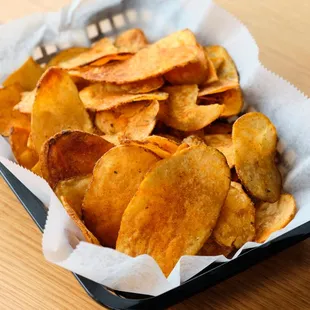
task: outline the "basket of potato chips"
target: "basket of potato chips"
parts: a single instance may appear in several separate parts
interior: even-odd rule
[[[42,210],[49,209],[43,237],[43,251],[46,259],[76,273],[79,280],[96,300],[111,308],[155,308],[167,306],[246,268],[263,258],[308,236],[310,215],[308,204],[310,193],[306,187],[309,150],[300,136],[309,127],[304,114],[310,114],[309,100],[291,85],[264,68],[258,61],[258,49],[254,40],[244,26],[210,1],[189,1],[193,10],[188,13],[185,1],[146,1],[142,4],[135,0],[102,4],[82,4],[65,8],[62,12],[68,19],[66,24],[60,24],[52,38],[48,31],[37,34],[37,39],[23,38],[26,57],[18,68],[9,60],[4,69],[3,86],[0,90],[1,172],[35,219],[32,203],[19,193],[19,187],[12,185],[13,174],[42,202]],[[42,55],[31,56],[30,51],[37,46]],[[226,20],[224,27],[217,25],[215,17]],[[86,35],[93,44],[84,46]],[[5,45],[0,47],[0,54],[7,52]],[[71,46],[63,48],[64,37]],[[19,42],[13,40],[7,45],[12,47]],[[298,103],[303,113],[294,110]],[[161,15],[161,7],[165,7],[165,13]],[[46,51],[53,46],[52,54]],[[185,9],[179,11],[180,3]]]

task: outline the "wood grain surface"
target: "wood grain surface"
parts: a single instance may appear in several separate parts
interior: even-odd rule
[[[65,309],[104,309],[90,299],[70,273],[45,261],[41,251],[41,234],[5,183],[1,178],[0,186],[0,309],[46,309],[50,310]],[[171,308],[176,310],[197,309],[310,309],[310,299],[308,291],[310,287],[310,240],[307,240],[220,284]],[[310,96],[310,1],[304,0],[218,0],[217,2],[246,24],[254,36],[260,48],[260,58],[266,66],[290,81]],[[0,22],[6,22],[30,13],[57,9],[69,1],[63,0],[50,1],[36,0],[0,0]]]

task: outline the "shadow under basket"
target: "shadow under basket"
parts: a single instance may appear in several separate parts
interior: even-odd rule
[[[116,291],[76,274],[73,274],[91,298],[100,304],[110,309],[161,309],[166,308],[182,301],[187,298],[204,290],[236,274],[245,270],[259,262],[309,237],[310,233],[310,221],[296,228],[271,241],[264,244],[257,248],[244,250],[237,258],[225,263],[214,263],[209,266],[193,277],[179,286],[167,292],[156,297],[145,295]],[[104,10],[93,16],[87,29],[87,35],[92,43],[104,37],[113,37],[118,33],[128,28],[135,26],[135,19],[144,20],[146,12],[140,12],[130,7],[131,1],[124,1],[118,5]],[[47,217],[47,211],[42,202],[33,194],[0,162],[0,173],[26,210],[42,232],[44,228]],[[33,56],[36,61],[41,64],[47,63],[60,49],[54,45],[44,45],[36,48]]]

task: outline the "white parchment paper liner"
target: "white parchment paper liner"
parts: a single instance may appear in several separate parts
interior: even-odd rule
[[[131,24],[122,24],[122,31],[127,27],[142,27],[150,39],[155,40],[174,31],[188,27],[195,32],[201,44],[219,44],[225,46],[237,65],[240,75],[240,81],[246,102],[253,109],[261,111],[269,117],[277,128],[280,139],[279,148],[283,162],[281,168],[284,178],[284,189],[295,196],[298,207],[298,214],[285,228],[271,235],[270,240],[310,220],[310,100],[288,82],[264,68],[258,59],[258,48],[252,36],[242,23],[210,0],[149,0],[145,1],[127,0],[124,6],[127,10],[123,13],[131,15]],[[133,258],[111,249],[80,242],[75,249],[70,245],[75,240],[83,238],[80,232],[63,209],[58,199],[44,180],[9,160],[14,160],[7,141],[0,137],[0,161],[24,183],[50,209],[43,237],[43,251],[47,260],[111,288],[119,290],[154,295],[160,294],[179,285],[215,261],[228,261],[224,256],[213,257],[185,256],[181,258],[167,280],[155,262],[148,254]],[[103,1],[73,1],[71,5],[56,13],[38,14],[0,26],[0,82],[9,73],[20,66],[38,44],[49,42],[70,45],[78,45],[87,42],[85,26],[93,14],[119,2],[115,0]],[[260,246],[249,241],[235,254],[235,258],[243,249]]]

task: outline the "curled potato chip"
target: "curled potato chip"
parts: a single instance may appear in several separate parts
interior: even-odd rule
[[[274,202],[280,198],[281,188],[281,175],[275,163],[276,148],[277,142],[277,134],[276,129],[269,119],[261,113],[257,112],[252,112],[244,115],[237,119],[233,126],[232,138],[234,146],[235,158],[235,168],[241,182],[249,192],[253,196],[263,201]]]
[[[165,158],[169,157],[176,152],[178,148],[178,144],[174,141],[170,139],[163,137],[155,135],[153,135],[148,137],[142,141],[136,141],[132,140],[130,141],[126,141],[125,140],[126,144],[133,145],[141,146],[143,148],[151,151],[161,158]]]
[[[31,171],[37,175],[40,176],[42,176],[41,167],[39,160],[32,168]]]
[[[99,67],[97,66],[102,66],[106,64],[111,61],[122,61],[131,58],[132,54],[126,53],[121,54],[117,53],[119,54],[114,54],[105,56],[91,63],[90,62],[90,66]]]
[[[217,243],[226,247],[231,247],[240,248],[247,242],[253,240],[255,236],[255,209],[251,200],[243,190],[240,184],[231,181],[231,186],[222,209],[217,223],[213,232],[213,236]]]
[[[230,168],[232,168],[235,164],[235,157],[233,145],[231,135],[229,134],[213,134],[211,135],[206,135],[204,138],[206,144],[210,146],[214,147],[224,154],[225,157]]]
[[[191,135],[183,139],[182,144],[184,143],[188,145],[189,146],[204,144],[205,144],[205,141],[200,137],[196,135]]]
[[[111,63],[101,67],[92,67],[69,71],[71,75],[79,76],[92,81],[101,81],[119,84],[134,82],[159,76],[164,74],[171,70],[179,67],[183,67],[191,63],[198,62],[200,50],[193,33],[187,29],[185,30],[176,32],[139,51],[129,59],[124,61]]]
[[[198,253],[197,254],[197,255],[206,256],[214,256],[223,255],[227,257],[233,250],[233,247],[229,247],[220,245],[216,242],[212,236],[205,242],[205,243]]]
[[[289,194],[281,194],[280,198],[277,202],[273,203],[263,202],[259,203],[256,208],[256,237],[255,241],[261,243],[266,241],[272,233],[285,227],[294,217],[296,213],[296,204],[295,200],[293,196]]]
[[[84,176],[92,173],[94,166],[99,158],[113,146],[111,144],[99,136],[81,131],[64,131],[57,134],[48,140],[46,142],[43,146],[40,155],[40,161],[42,176],[45,178],[53,189],[59,181],[79,176]]]
[[[176,129],[187,131],[191,131],[198,130],[208,125],[218,118],[223,111],[224,107],[218,104],[204,106],[200,106],[196,104],[197,101],[198,89],[197,85],[191,85],[168,86],[164,88],[163,91],[168,93],[169,97],[166,101],[161,103],[160,107],[159,118],[161,120],[167,125]]]
[[[202,47],[198,46],[199,50],[198,55],[198,62],[190,63],[183,67],[173,69],[165,74],[165,79],[174,85],[189,84],[199,84],[197,85],[203,84],[206,80],[209,72],[208,69],[208,63],[205,57],[204,51]]]
[[[109,110],[113,108],[119,107],[121,105],[138,101],[151,100],[164,100],[168,98],[168,94],[164,92],[154,92],[143,94],[135,94],[121,93],[117,92],[115,93],[107,92],[105,85],[98,83],[97,84],[93,84],[83,89],[79,94],[82,101],[85,107],[86,108],[93,111],[100,111]]]
[[[96,237],[89,231],[81,219],[76,212],[72,207],[65,197],[61,196],[60,199],[64,208],[69,216],[80,230],[83,236],[85,241],[96,245],[100,245],[100,243]]]
[[[30,114],[32,113],[32,108],[34,103],[36,92],[36,87],[35,89],[29,92],[25,92],[21,93],[21,100],[18,104],[14,106],[14,110],[17,110],[21,112],[21,113]]]
[[[201,248],[212,232],[227,194],[230,184],[230,170],[223,155],[215,149],[202,145],[190,147],[157,163],[144,178],[137,192],[130,202],[123,215],[120,229],[117,240],[116,249],[131,256],[137,256],[141,254],[149,254],[156,260],[167,277],[179,259],[183,255],[195,255]]]
[[[218,121],[211,124],[204,129],[205,134],[231,134],[232,132],[232,124],[221,122]]]
[[[146,37],[144,33],[141,29],[137,28],[133,28],[125,31],[118,35],[116,39],[114,45],[118,48],[123,52],[135,53],[137,52],[148,45],[148,42]]]
[[[208,73],[207,78],[204,82],[204,86],[206,84],[212,83],[218,81],[218,77],[217,74],[216,69],[213,62],[211,60],[209,56],[206,48],[204,46],[204,53],[208,68]]]
[[[29,129],[14,127],[11,130],[11,131],[9,139],[12,150],[15,158],[18,163],[22,166],[28,169],[31,169],[38,161],[38,154],[34,151],[30,149],[27,147],[27,143],[29,135]]]
[[[55,188],[55,192],[58,197],[62,202],[66,201],[70,206],[75,211],[79,218],[82,218],[82,203],[87,189],[91,181],[92,175],[80,176],[60,181]]]
[[[93,176],[90,186],[86,193],[83,203],[82,211],[86,225],[97,237],[104,246],[115,247],[116,242],[121,221],[124,211],[137,190],[146,173],[159,159],[155,154],[138,146],[128,145],[115,147],[108,152],[99,160],[94,169]]]
[[[92,132],[93,128],[92,124],[80,98],[76,87],[66,72],[58,67],[51,67],[42,77],[38,84],[35,100],[32,110],[31,129],[30,139],[32,143],[32,147],[39,153],[44,142],[54,135],[62,130],[70,129],[73,130],[80,130],[88,132]]]
[[[3,82],[3,86],[8,86],[17,83],[22,87],[24,91],[30,91],[34,89],[39,79],[44,71],[44,69],[40,67],[40,65],[35,62],[32,57],[29,57],[25,63],[18,69],[14,72]]]
[[[59,66],[66,69],[70,69],[86,65],[99,59],[105,56],[117,53],[118,51],[116,47],[114,46],[112,41],[108,38],[103,38],[95,43],[91,48],[79,54],[75,57],[73,58],[59,63]]]
[[[28,129],[30,128],[30,117],[18,111],[14,110],[14,106],[20,101],[21,97],[21,93],[22,89],[18,84],[14,84],[0,89],[0,134],[4,136],[9,136],[11,127],[18,127]]]
[[[103,111],[96,113],[95,124],[104,134],[104,138],[108,141],[116,145],[125,140],[144,140],[152,131],[156,122],[156,116],[159,110],[159,104],[157,100],[151,101],[144,101],[123,105],[113,110]]]
[[[201,87],[198,94],[199,97],[202,97],[215,94],[226,92],[226,91],[231,90],[238,89],[239,85],[237,81],[225,80],[219,80]]]
[[[48,68],[54,66],[58,66],[60,63],[68,61],[73,58],[79,55],[84,52],[88,51],[90,49],[86,47],[72,47],[61,51],[55,56],[47,63],[46,68]]]

